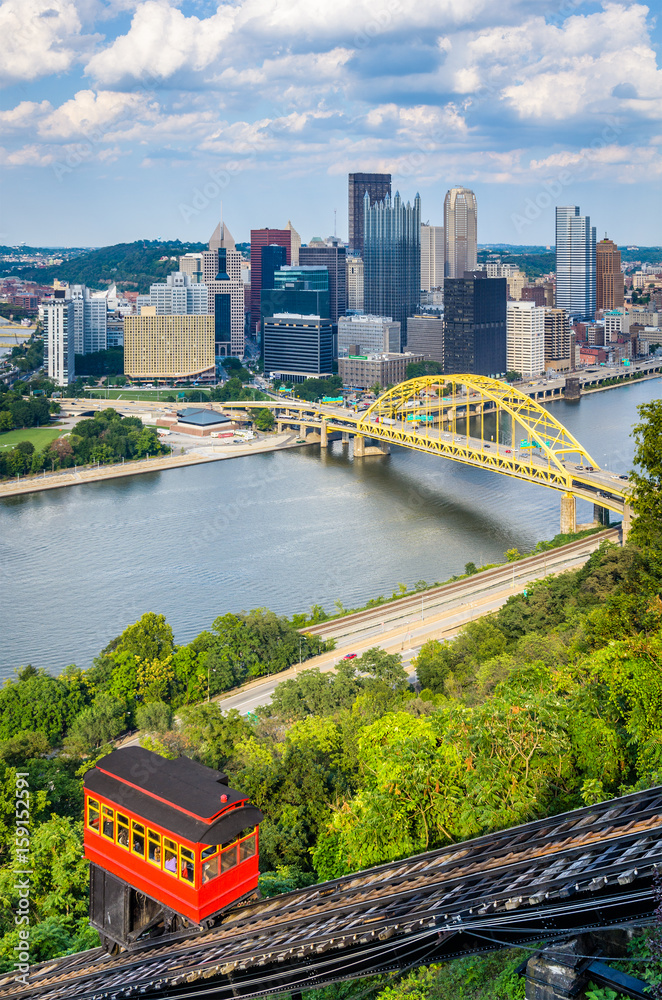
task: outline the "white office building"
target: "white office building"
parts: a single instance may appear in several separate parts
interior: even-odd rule
[[[364,308],[364,264],[362,259],[358,257],[347,257],[346,263],[347,279],[347,307],[349,311],[358,312],[362,312]]]
[[[107,308],[106,293],[93,294],[85,285],[72,285],[64,289],[64,301],[70,302],[73,308],[72,317],[72,329],[74,351],[78,354],[87,354],[107,349]]]
[[[440,226],[421,225],[421,290],[427,292],[443,287],[445,250],[444,245],[444,228]]]
[[[208,314],[208,295],[206,285],[192,282],[190,275],[177,271],[167,276],[166,283],[156,283],[151,285],[149,295],[138,296],[137,302],[139,310],[144,306],[153,306],[156,310],[156,315],[175,315]]]
[[[399,353],[401,349],[401,324],[390,317],[383,317],[371,315],[354,315],[339,318],[338,325],[338,357],[346,357],[350,354],[355,353],[363,355],[383,352],[392,353]]]
[[[545,308],[537,306],[532,302],[522,301],[508,301],[507,306],[507,340],[506,361],[508,371],[517,371],[523,378],[536,377],[545,371]]]
[[[52,303],[43,304],[45,359],[49,378],[61,386],[66,386],[74,379],[75,371],[75,314],[73,300],[61,298]]]
[[[590,225],[590,216],[580,216],[578,206],[556,206],[556,307],[565,309],[569,316],[575,320],[586,321],[594,319],[596,308],[596,229]]]

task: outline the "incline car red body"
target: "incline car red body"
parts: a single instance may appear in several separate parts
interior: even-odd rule
[[[170,914],[178,914],[197,926],[257,890],[258,868],[258,826],[263,814],[248,802],[246,795],[228,787],[226,775],[183,757],[171,761],[137,746],[118,750],[101,759],[85,776],[85,855],[92,864],[91,924],[120,945],[132,936],[139,937],[142,927],[156,925],[162,913],[167,926]],[[126,896],[126,886],[153,902],[137,922],[135,905],[128,900],[118,901],[117,881]],[[108,913],[114,910],[122,915],[120,928],[109,925]]]

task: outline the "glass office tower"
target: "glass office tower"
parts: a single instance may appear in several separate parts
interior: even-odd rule
[[[583,321],[594,320],[596,307],[596,229],[590,225],[590,216],[580,216],[578,206],[556,206],[556,307],[565,309],[573,319]]]
[[[420,237],[421,200],[417,193],[412,206],[409,202],[404,206],[398,191],[392,200],[388,196],[382,201],[371,206],[367,191],[364,197],[364,306],[366,313],[378,316],[390,316],[394,320],[400,322],[403,333],[403,344],[406,343],[406,319],[417,311],[420,295],[420,264],[421,260]]]

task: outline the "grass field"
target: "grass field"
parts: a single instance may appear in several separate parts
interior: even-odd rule
[[[19,429],[6,432],[0,433],[0,449],[11,448],[21,441],[31,441],[36,450],[41,450],[51,441],[58,437],[63,432],[62,428],[44,427],[39,427],[35,428]]]
[[[109,389],[108,391],[104,390],[96,390],[91,393],[92,398],[103,399],[112,399],[138,401],[156,401],[163,400],[168,396],[173,396],[177,399],[178,392],[183,390],[145,390],[145,391],[125,389]],[[209,390],[204,390],[192,389],[186,391],[193,392],[204,400],[209,394]]]

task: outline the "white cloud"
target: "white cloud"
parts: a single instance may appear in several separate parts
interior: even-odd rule
[[[22,101],[15,108],[0,112],[0,133],[6,133],[32,127],[53,109],[49,101],[44,100],[40,102]]]
[[[83,35],[81,20],[74,0],[4,0],[0,5],[0,37],[2,41],[2,58],[0,62],[0,84],[7,84],[23,80],[31,80],[54,73],[66,72],[89,46],[91,41],[89,37]]]
[[[41,121],[38,131],[43,138],[54,140],[68,139],[81,134],[98,136],[124,116],[132,119],[148,114],[146,95],[119,92],[83,90],[76,93],[73,99],[66,102]]]

